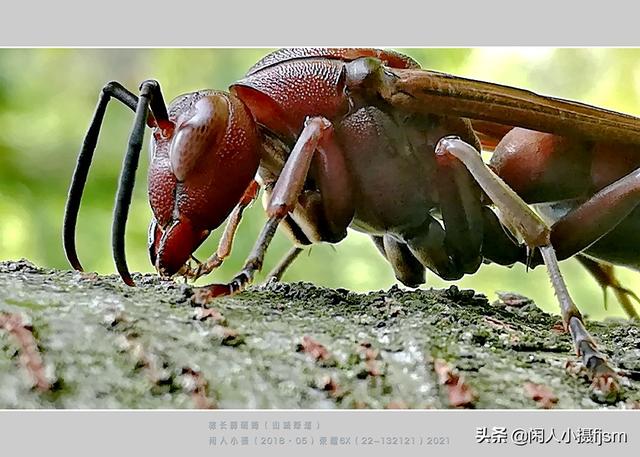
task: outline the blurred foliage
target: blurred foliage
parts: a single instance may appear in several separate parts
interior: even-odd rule
[[[44,266],[68,268],[61,246],[61,224],[66,193],[78,150],[103,83],[115,79],[134,90],[143,79],[154,78],[160,81],[167,99],[182,93],[203,88],[224,89],[269,50],[260,49],[1,49],[0,55],[0,259],[26,257]],[[575,99],[636,115],[640,114],[640,49],[617,49],[482,48],[478,49],[403,49],[426,68],[522,87],[553,96]],[[86,189],[79,219],[77,240],[80,258],[87,270],[109,273],[114,271],[110,250],[111,213],[120,165],[132,119],[131,111],[114,102],[109,108]],[[286,280],[307,280],[333,287],[344,287],[359,291],[386,288],[395,283],[391,270],[366,236],[351,232],[347,239],[335,246],[321,245],[302,255],[287,274]],[[521,267],[507,268],[483,265],[479,273],[457,282],[459,286],[477,289],[493,299],[495,290],[512,290],[534,298],[542,308],[556,312],[557,306],[543,267],[527,272]],[[141,165],[127,230],[128,259],[132,270],[153,271],[147,256],[146,241],[150,210],[147,202],[144,172],[147,165],[145,156]],[[596,318],[624,315],[611,296],[609,310],[604,309],[602,291],[574,260],[562,264],[575,299],[586,313]],[[230,260],[206,281],[227,280],[238,271],[264,220],[262,208],[256,203],[245,217]],[[268,253],[265,271],[269,270],[289,248],[289,240],[279,233]],[[637,273],[619,269],[623,282],[640,292]],[[216,248],[217,232],[197,253],[198,258],[205,258]],[[448,284],[429,274],[427,286],[442,287]]]

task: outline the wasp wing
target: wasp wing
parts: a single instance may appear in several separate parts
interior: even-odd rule
[[[566,136],[575,136],[590,140],[640,144],[640,118],[573,101],[540,95],[530,91],[503,85],[474,80],[428,70],[410,69],[396,69],[384,67],[383,74],[377,80],[379,95],[398,109],[470,118],[488,144],[494,144],[506,127],[519,127]]]

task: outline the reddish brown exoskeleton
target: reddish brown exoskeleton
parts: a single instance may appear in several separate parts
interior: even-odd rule
[[[640,250],[630,247],[640,244],[640,119],[577,103],[535,95],[530,92],[423,70],[412,59],[388,50],[320,48],[279,50],[265,57],[226,93],[208,90],[182,95],[166,108],[157,81],[144,81],[138,98],[114,81],[104,88],[78,160],[69,195],[64,228],[65,250],[73,268],[81,269],[75,250],[74,231],[81,195],[108,99],[115,97],[136,112],[114,212],[113,245],[116,267],[127,284],[133,285],[125,260],[123,233],[146,122],[153,129],[149,197],[154,216],[150,229],[149,255],[160,275],[198,277],[216,268],[230,252],[232,240],[243,211],[263,186],[268,219],[241,273],[229,284],[204,287],[200,296],[210,297],[240,291],[262,266],[264,254],[278,226],[284,228],[296,243],[275,274],[278,278],[304,246],[320,242],[336,242],[344,238],[349,227],[369,234],[402,283],[413,287],[424,283],[426,268],[445,279],[454,280],[477,271],[482,262],[546,264],[561,307],[563,320],[586,367],[590,368],[597,388],[616,392],[615,373],[589,335],[560,275],[557,260],[577,255],[604,287],[612,287],[630,316],[638,317],[629,298],[637,298],[615,280],[610,264],[640,267]],[[194,268],[188,264],[193,252],[225,219],[229,220],[217,253]],[[495,151],[488,167],[477,152],[483,147]],[[528,205],[535,205],[545,222]]]

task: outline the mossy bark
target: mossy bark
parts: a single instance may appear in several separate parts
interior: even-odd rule
[[[269,283],[230,298],[217,299],[204,308],[195,303],[192,287],[147,275],[135,275],[136,288],[128,288],[117,277],[39,269],[25,261],[0,263],[0,408],[391,408],[395,407],[426,408],[468,407],[483,408],[586,408],[605,407],[589,396],[589,385],[557,316],[546,314],[525,299],[490,304],[485,297],[466,290],[390,290],[363,294],[319,288],[309,284]],[[636,407],[640,402],[640,382],[632,372],[640,370],[640,325],[620,320],[588,323],[588,328],[615,365],[633,375],[623,378],[623,396],[609,407]]]

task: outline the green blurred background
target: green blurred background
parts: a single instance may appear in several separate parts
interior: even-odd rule
[[[3,49],[0,55],[0,259],[26,258],[46,267],[69,268],[61,246],[61,224],[67,189],[78,151],[102,85],[113,78],[135,91],[141,81],[148,78],[158,79],[168,100],[182,93],[204,88],[226,89],[269,49]],[[553,96],[575,99],[640,116],[640,49],[612,49],[483,48],[477,49],[401,49],[427,68],[522,87]],[[116,102],[109,107],[81,208],[77,236],[80,258],[87,271],[114,273],[110,249],[111,214],[118,174],[132,119],[132,113]],[[347,239],[335,246],[319,245],[302,255],[286,275],[285,280],[305,280],[332,287],[343,287],[358,291],[387,288],[396,283],[390,268],[365,236],[351,232]],[[494,300],[496,291],[516,291],[532,298],[544,309],[557,313],[557,306],[543,267],[527,272],[521,267],[483,266],[478,273],[457,282],[458,287],[476,289]],[[146,198],[146,174],[148,155],[142,160],[127,229],[127,252],[131,271],[152,271],[146,248],[147,228],[151,213]],[[624,316],[614,297],[610,295],[608,311],[604,309],[602,291],[573,259],[561,263],[571,291],[582,310],[591,317]],[[205,280],[218,282],[229,279],[238,271],[264,220],[261,204],[255,204],[244,218],[231,259]],[[269,250],[264,271],[268,271],[290,247],[289,240],[279,233]],[[640,292],[638,273],[619,268],[619,275],[626,285]],[[195,255],[203,260],[215,249],[218,232]],[[429,273],[426,287],[447,287],[447,283]]]

